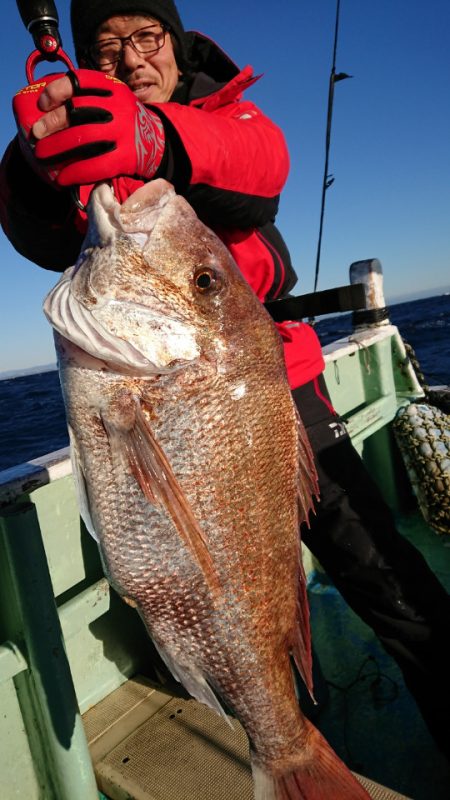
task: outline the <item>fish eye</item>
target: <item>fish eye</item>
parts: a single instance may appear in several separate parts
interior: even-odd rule
[[[194,275],[194,287],[199,293],[206,294],[218,288],[219,282],[217,273],[213,269],[206,267],[202,267],[197,269]]]

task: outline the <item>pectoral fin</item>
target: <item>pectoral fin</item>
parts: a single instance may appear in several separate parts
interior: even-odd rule
[[[208,586],[216,593],[219,589],[219,582],[215,567],[208,549],[208,544],[190,506],[189,502],[172,469],[171,465],[143,413],[139,398],[129,395],[121,398],[122,409],[126,406],[126,424],[121,423],[117,415],[102,414],[102,418],[114,456],[132,473],[148,502],[163,510],[169,515],[183,542],[188,548],[200,567]]]

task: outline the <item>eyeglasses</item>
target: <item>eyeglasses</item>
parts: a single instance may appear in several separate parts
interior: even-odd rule
[[[120,61],[125,43],[129,43],[138,54],[148,54],[157,52],[164,46],[167,29],[164,25],[153,25],[136,30],[128,37],[117,37],[101,40],[94,43],[89,49],[89,54],[95,66],[101,69],[106,69],[112,65]]]

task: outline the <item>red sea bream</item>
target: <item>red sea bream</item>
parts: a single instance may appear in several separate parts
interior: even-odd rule
[[[141,188],[120,207],[106,183],[95,188],[89,206],[89,230],[77,264],[65,273],[45,301],[45,312],[54,329],[81,512],[90,531],[97,536],[107,577],[116,591],[136,606],[167,665],[192,696],[221,712],[221,700],[241,722],[249,738],[256,800],[367,800],[368,795],[299,708],[294,688],[291,657],[311,688],[311,663],[307,600],[300,555],[299,524],[307,518],[315,488],[315,471],[305,432],[296,412],[286,377],[281,340],[274,324],[240,274],[227,249],[169,184],[159,179]]]

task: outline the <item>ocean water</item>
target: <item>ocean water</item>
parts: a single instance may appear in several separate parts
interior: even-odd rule
[[[43,455],[68,445],[68,438],[58,374],[56,370],[0,380],[0,471],[15,465]],[[390,306],[390,321],[398,326],[403,337],[413,348],[426,382],[430,385],[450,385],[450,294],[433,297]],[[317,322],[316,330],[323,345],[352,333],[351,314],[323,318]]]

